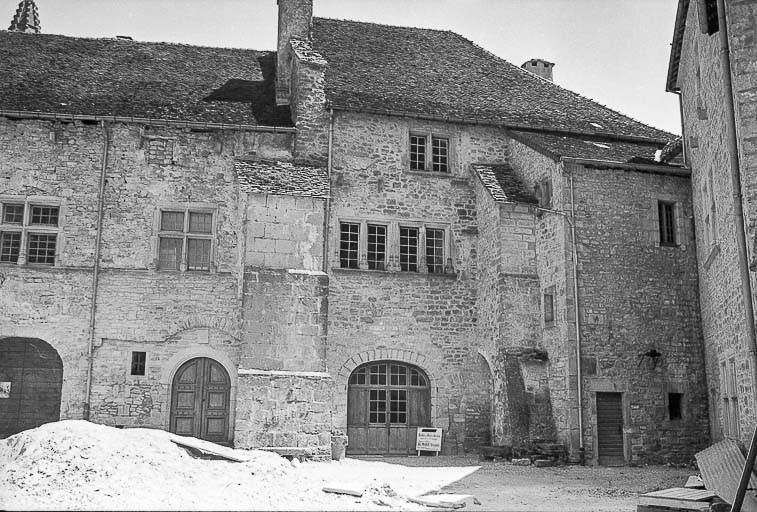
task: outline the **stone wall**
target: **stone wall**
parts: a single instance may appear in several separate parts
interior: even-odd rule
[[[746,316],[741,287],[738,253],[736,223],[742,221],[735,216],[734,191],[730,172],[733,156],[728,153],[726,104],[718,33],[711,36],[700,33],[696,1],[689,4],[679,70],[687,162],[692,170],[692,193],[697,232],[697,254],[700,288],[701,315],[705,346],[710,420],[713,442],[728,435],[738,437],[748,444],[755,423],[754,382],[754,362],[746,332]],[[731,68],[737,115],[737,131],[745,212],[747,216],[750,263],[754,262],[755,200],[757,173],[753,135],[755,124],[753,112],[755,101],[749,87],[755,81],[753,65],[756,48],[753,39],[755,6],[753,2],[736,0],[727,3],[729,42],[731,46]],[[726,396],[722,393],[731,371],[722,372],[723,367],[735,366],[735,392]],[[757,290],[755,279],[752,273],[752,291]]]
[[[571,164],[567,170],[573,177],[575,196],[582,359],[584,382],[584,428],[587,459],[596,457],[596,414],[594,399],[596,392],[622,392],[624,403],[624,438],[627,462],[687,461],[708,442],[705,376],[702,354],[702,336],[699,321],[698,288],[689,178],[606,168],[587,168]],[[660,246],[657,200],[675,202],[676,246]],[[666,405],[669,392],[683,393],[682,419],[669,419]],[[657,357],[647,356],[653,350],[661,355]]]

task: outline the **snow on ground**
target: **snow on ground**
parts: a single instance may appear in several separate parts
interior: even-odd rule
[[[80,420],[70,420],[47,424],[0,441],[0,508],[6,510],[353,510],[426,510],[425,507],[408,502],[405,498],[432,492],[475,471],[479,467],[409,467],[379,462],[349,459],[327,462],[291,463],[278,455],[258,450],[235,450],[208,443],[213,449],[240,458],[244,462],[198,459],[171,441],[175,436],[165,431],[149,429],[117,429]],[[368,489],[362,498],[324,493],[323,486],[358,486]]]

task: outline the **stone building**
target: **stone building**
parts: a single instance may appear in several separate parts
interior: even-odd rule
[[[755,426],[755,399],[757,371],[754,311],[757,262],[755,258],[755,229],[757,225],[757,151],[755,144],[757,98],[754,93],[757,83],[757,45],[754,39],[757,4],[747,0],[706,0],[696,1],[680,0],[678,7],[666,89],[679,95],[682,115],[683,142],[686,165],[692,172],[692,194],[697,240],[697,255],[711,430],[714,441],[727,437],[739,438],[748,443]]]
[[[571,459],[607,464],[687,459],[709,440],[689,172],[677,162],[653,158],[674,138],[552,83],[552,64],[537,58],[515,67],[453,32],[314,18],[312,0],[280,0],[278,49],[270,52],[0,31],[0,305],[0,380],[9,390],[0,402],[2,436],[58,418],[86,418],[112,426],[161,428],[236,446],[327,449],[332,429],[348,431],[348,453],[414,453],[417,427],[442,428],[442,453],[465,453],[490,444],[521,448],[537,442],[564,446]]]

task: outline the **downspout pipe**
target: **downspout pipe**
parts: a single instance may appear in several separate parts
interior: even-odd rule
[[[738,257],[742,296],[745,312],[746,333],[752,368],[753,389],[757,391],[757,336],[755,332],[755,323],[752,288],[748,260],[748,250],[746,234],[741,181],[740,163],[736,133],[736,122],[730,56],[730,52],[724,0],[717,0],[720,55],[723,76],[726,122],[726,138],[727,148],[730,155],[730,166],[731,182],[734,206],[734,220],[736,229]]]
[[[331,202],[331,184],[332,166],[334,119],[334,108],[329,110],[328,148],[327,163],[327,175],[329,187],[328,195],[325,200],[324,218],[323,225],[323,235],[324,239],[323,244],[323,253],[322,270],[324,273],[328,272],[329,244],[329,234]]]
[[[575,329],[576,333],[575,342],[577,381],[577,397],[578,417],[579,439],[579,454],[581,462],[583,464],[585,451],[584,442],[583,415],[583,392],[581,356],[581,341],[580,318],[579,300],[578,283],[578,268],[576,240],[575,219],[575,206],[574,193],[573,172],[569,176],[569,181],[571,208],[571,220],[570,224],[571,234],[573,277],[573,293],[575,316]]]
[[[87,358],[88,367],[87,374],[84,409],[83,414],[85,420],[90,420],[94,346],[95,336],[96,304],[99,280],[100,259],[103,220],[104,210],[104,195],[109,144],[109,139],[107,127],[104,120],[100,122],[103,138],[102,162],[99,185],[98,198],[98,215],[92,278],[91,291],[91,300],[89,330],[89,338]]]

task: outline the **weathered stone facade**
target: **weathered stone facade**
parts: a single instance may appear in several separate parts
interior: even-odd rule
[[[757,57],[757,45],[754,41],[756,6],[750,1],[729,0],[724,3],[723,17],[708,33],[700,28],[700,2],[680,2],[668,81],[668,90],[680,93],[686,162],[692,170],[692,197],[695,223],[702,323],[706,361],[710,418],[713,440],[736,436],[748,443],[755,424],[755,351],[753,331],[754,318],[745,305],[757,303],[754,291],[757,284],[754,273],[757,166],[757,151],[754,144],[756,99],[753,92],[757,79],[753,63]],[[722,37],[726,40],[730,67],[726,73]],[[746,245],[740,241],[741,222],[746,226]],[[731,177],[734,166],[740,172],[740,183]],[[743,218],[737,211],[737,201],[743,210]],[[747,265],[753,273],[744,279]],[[733,83],[730,91],[726,84],[726,77]],[[745,283],[752,291],[745,297]],[[740,249],[746,253],[743,261],[739,255]],[[719,8],[713,4],[715,19]]]
[[[414,426],[443,429],[442,454],[462,454],[492,444],[526,449],[535,442],[564,445],[572,460],[601,461],[596,393],[622,393],[622,460],[633,463],[684,460],[707,441],[704,373],[688,174],[676,166],[627,163],[614,158],[597,159],[592,151],[640,152],[661,146],[657,138],[636,135],[595,144],[565,130],[556,135],[567,155],[575,144],[588,160],[556,154],[545,141],[500,124],[338,106],[329,102],[330,65],[310,39],[312,4],[305,0],[280,0],[279,51],[275,102],[290,109],[291,126],[209,125],[91,117],[63,122],[32,113],[0,113],[0,202],[60,205],[55,263],[45,267],[10,261],[0,263],[0,338],[34,337],[50,344],[63,359],[62,418],[88,417],[97,422],[124,427],[145,426],[192,434],[187,425],[201,417],[216,438],[240,447],[283,447],[327,451],[331,432],[365,424],[362,453],[406,453],[414,451]],[[413,138],[443,145],[444,170],[414,170],[409,142]],[[674,205],[677,244],[660,247],[658,201]],[[208,267],[192,268],[187,255],[192,237],[210,245]],[[164,212],[181,213],[181,227],[165,228]],[[417,268],[408,264],[406,248],[416,243]],[[680,401],[678,418],[669,404],[671,392]],[[193,213],[201,214],[207,223],[193,229]],[[344,238],[344,225],[354,230],[354,239]],[[404,428],[399,446],[391,431]]]

